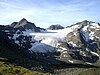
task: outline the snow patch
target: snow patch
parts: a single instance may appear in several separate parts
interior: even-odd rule
[[[85,62],[87,64],[91,65],[93,63]]]
[[[69,53],[67,51],[63,51],[64,54]]]
[[[100,25],[99,27],[98,23],[91,23],[91,25],[95,28],[100,28]]]
[[[94,36],[94,32],[90,31],[92,32],[89,34],[91,40],[93,40],[95,35]]]
[[[97,36],[95,36],[96,38],[100,40],[100,38]]]
[[[8,36],[9,39],[12,39],[10,38],[12,37]]]
[[[53,38],[48,38],[40,42],[43,43],[44,43],[53,47],[56,47],[58,42],[58,40]]]
[[[15,39],[15,43],[19,45],[19,41],[16,41]]]
[[[15,39],[18,38],[20,36],[18,34],[14,34],[13,37],[13,39],[17,40]]]
[[[58,32],[58,35],[56,35],[60,38],[65,38],[68,34],[69,33],[73,31],[73,29],[69,28],[64,28],[66,29],[62,29],[62,31]]]
[[[78,33],[74,32],[74,36],[77,36],[77,34]]]
[[[67,60],[71,63],[73,63],[75,62],[71,60]]]
[[[70,44],[74,47],[78,46],[72,42],[68,42],[68,44]]]
[[[92,54],[98,56],[100,58],[99,54],[98,54],[95,52],[91,51]]]
[[[83,27],[83,31],[87,31],[87,30],[89,26],[88,25]]]
[[[64,54],[64,57],[68,57],[68,56]]]
[[[9,32],[9,30],[5,30],[5,32]]]

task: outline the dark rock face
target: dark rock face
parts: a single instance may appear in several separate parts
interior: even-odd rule
[[[13,22],[11,25],[11,27],[17,26],[15,25],[19,22]]]
[[[53,30],[64,29],[64,27],[60,25],[52,25],[48,28],[47,29]]]
[[[28,36],[23,34],[23,31],[19,30],[21,29],[9,27],[4,26],[0,26],[0,34],[1,32],[0,37],[2,40],[5,40],[14,44],[16,44],[21,47],[26,49],[30,47],[30,44],[27,43],[32,42],[31,38],[33,37]]]
[[[8,49],[15,50],[11,52],[13,53],[14,52],[18,52],[18,51],[23,54],[27,56],[27,54],[28,56],[30,52],[26,49],[27,48],[22,47],[15,42],[16,39],[13,38],[15,33],[19,30],[8,26],[0,26],[0,51],[3,51],[1,50],[6,49],[6,46],[10,48]],[[4,57],[8,57],[5,55],[5,56],[2,54]],[[25,37],[25,36],[24,35],[24,37]],[[18,36],[18,38],[19,38],[19,37]],[[19,39],[19,41],[20,41],[20,40]],[[9,54],[9,56],[10,56],[10,55]],[[12,56],[13,56],[13,55],[12,54]],[[16,55],[15,54],[15,56],[16,56]]]

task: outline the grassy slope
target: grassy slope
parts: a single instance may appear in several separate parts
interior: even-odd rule
[[[82,71],[81,70],[78,74],[77,72],[77,75],[100,75],[100,68],[92,68],[90,69],[86,69]]]
[[[49,75],[45,73],[41,73],[36,71],[32,71],[20,66],[14,65],[16,64],[10,64],[9,62],[5,62],[8,60],[4,58],[0,58],[0,75]]]

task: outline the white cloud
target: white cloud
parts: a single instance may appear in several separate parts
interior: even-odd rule
[[[0,0],[0,24],[9,24],[14,21],[18,21],[22,18],[24,17],[24,18],[28,19],[28,20],[33,22],[38,26],[44,27],[48,27],[48,25],[54,24],[58,24],[58,23],[66,26],[73,23],[73,22],[77,22],[85,19],[92,20],[97,20],[98,16],[99,15],[93,15],[97,13],[98,14],[96,9],[94,7],[97,7],[95,6],[97,2],[96,2],[92,0],[90,1],[86,0],[88,1],[78,0],[73,0],[68,3],[64,0],[66,2],[64,3],[57,3],[59,2],[51,3],[50,1],[44,0],[45,1],[41,0],[44,2],[40,2],[42,1],[40,0],[38,2],[35,0]],[[92,10],[94,9],[96,10],[94,11]],[[98,11],[100,11],[99,8]],[[91,8],[93,7],[93,9]]]

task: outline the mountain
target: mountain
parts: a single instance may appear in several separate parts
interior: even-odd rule
[[[35,27],[37,26],[33,23],[29,22],[24,18],[22,19],[18,22],[13,22],[10,26],[14,28],[17,28],[23,30],[31,30],[35,32],[41,32],[42,30],[46,30],[44,29],[39,27]]]
[[[60,47],[64,46],[62,52],[63,57],[62,55],[63,58],[64,56],[68,58],[69,57],[71,57],[69,61],[69,62],[74,63],[76,62],[76,64],[78,59],[78,63],[80,60],[82,64],[84,61],[86,64],[90,64],[100,66],[98,63],[99,61],[100,63],[99,57],[100,59],[100,50],[99,52],[100,48],[99,45],[100,39],[98,38],[100,38],[99,34],[100,28],[100,24],[95,22],[85,20],[85,21],[80,22],[70,26],[71,27],[68,27],[64,30],[61,32],[60,32],[61,34],[60,33],[60,37],[63,33],[65,37],[64,38],[64,43],[63,43],[60,45],[58,46]],[[65,31],[65,35],[64,33]],[[67,58],[66,60],[68,60]]]
[[[100,35],[99,37],[100,31],[100,25],[99,23],[85,20],[72,25],[67,27],[63,29],[55,30],[46,30],[39,27],[36,27],[34,23],[29,22],[25,19],[24,18],[18,22],[14,22],[10,25],[5,26],[1,25],[0,26],[0,58],[7,58],[8,61],[11,65],[12,63],[25,68],[38,71],[41,72],[47,72],[54,73],[55,70],[61,69],[68,68],[67,72],[71,72],[72,68],[75,67],[74,69],[74,71],[76,71],[80,69],[81,68],[87,68],[96,67],[100,67]],[[75,69],[76,68],[77,66],[77,69]],[[4,59],[3,61],[5,61]],[[70,67],[70,71],[69,69]],[[62,75],[61,73],[60,75]]]
[[[60,25],[56,24],[58,25],[52,25],[46,29],[53,30],[64,29],[64,27]]]
[[[57,59],[62,60],[60,61],[64,61],[68,63],[75,63],[88,64],[98,66],[100,66],[98,63],[100,62],[99,57],[100,59],[100,41],[99,37],[100,38],[99,34],[100,30],[100,24],[95,22],[85,20],[81,22],[79,22],[68,27],[61,30],[55,31],[54,32],[54,36],[53,34],[51,35],[45,36],[41,35],[35,36],[36,39],[39,40],[37,39],[41,40],[41,43],[35,44],[36,45],[30,48],[33,51],[38,51],[38,52],[42,50],[44,52],[54,52],[52,51],[57,52],[55,51],[60,52],[60,54]],[[53,33],[52,30],[51,32]]]

